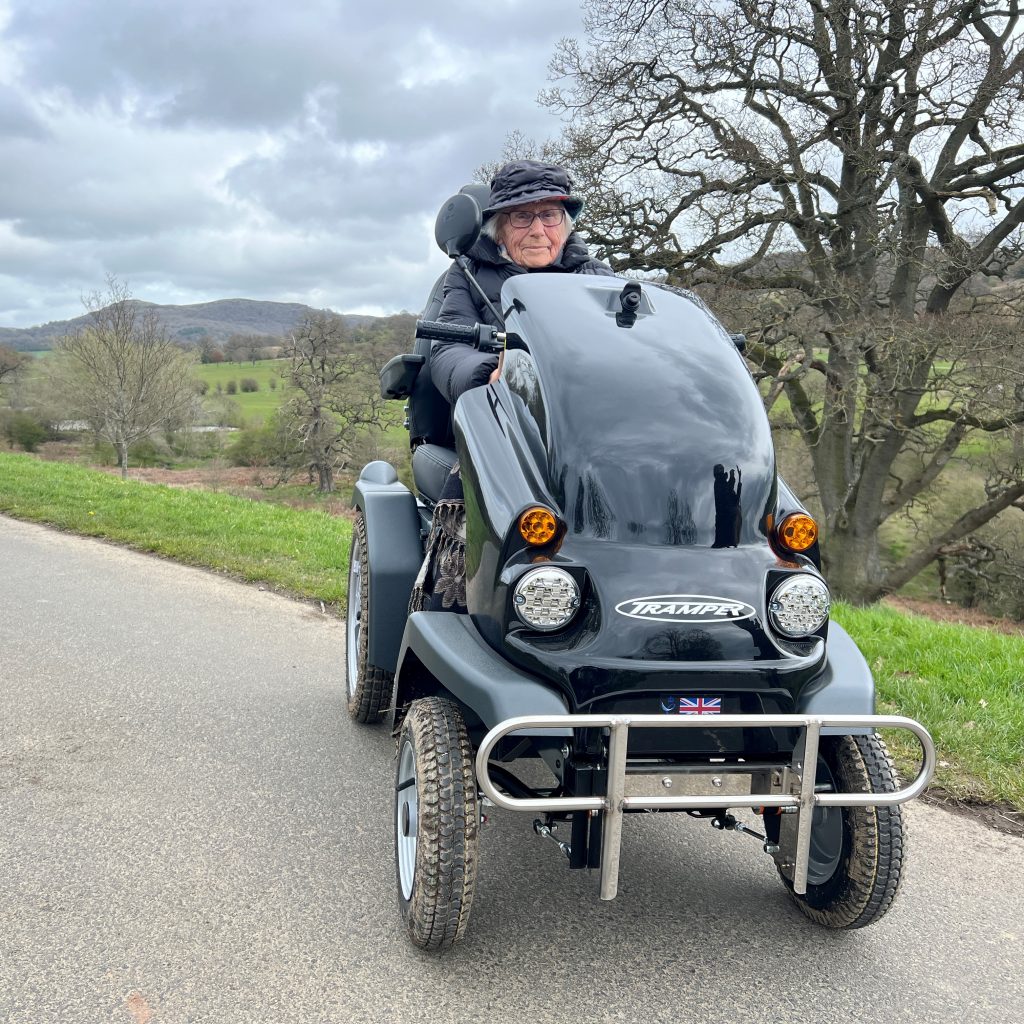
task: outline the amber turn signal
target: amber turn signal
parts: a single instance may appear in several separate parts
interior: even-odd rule
[[[804,552],[814,545],[818,537],[818,528],[814,519],[805,513],[791,513],[783,518],[776,529],[776,535],[780,544],[788,550],[794,552]]]
[[[519,518],[519,530],[526,543],[532,546],[540,546],[548,543],[555,537],[558,530],[558,521],[550,511],[541,507],[532,507],[523,512]]]

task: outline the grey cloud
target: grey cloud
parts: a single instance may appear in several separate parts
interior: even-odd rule
[[[386,5],[322,0],[293,6],[254,0],[111,2],[107,0],[8,0],[10,15],[0,32],[0,84],[0,141],[4,148],[4,187],[0,192],[0,322],[22,325],[78,313],[78,294],[96,287],[108,271],[127,279],[140,296],[155,301],[200,301],[234,295],[295,300],[342,309],[418,309],[444,260],[432,245],[431,227],[439,202],[498,154],[510,129],[540,136],[557,132],[557,122],[534,104],[556,38],[579,31],[577,6],[537,0],[452,1],[439,6],[399,0]]]
[[[167,226],[211,224],[224,216],[223,204],[195,186],[189,175],[204,158],[202,140],[181,141],[125,139],[117,123],[101,127],[90,120],[63,123],[63,139],[9,141],[5,147],[4,189],[0,193],[0,219],[13,223],[20,235],[46,239],[109,238],[156,232]]]
[[[43,139],[48,135],[44,124],[23,97],[11,87],[0,84],[0,138],[21,139]]]
[[[521,92],[524,78],[530,82],[527,100],[531,102],[555,37],[578,22],[578,14],[533,0],[529,3],[424,5],[413,0],[387,3],[384,18],[379,5],[352,2],[292,5],[254,5],[248,0],[180,0],[176,3],[124,5],[100,0],[44,0],[17,4],[6,34],[22,46],[27,79],[40,88],[60,87],[79,102],[119,102],[130,93],[140,116],[174,124],[225,124],[237,126],[279,126],[301,116],[307,98],[326,84],[343,99],[339,137],[389,137],[393,130],[408,130],[414,123],[428,130],[433,120],[419,115],[445,112],[453,90],[445,88],[433,99],[432,75],[448,71],[462,83],[467,101],[476,103],[509,86]],[[402,79],[411,75],[417,87],[403,88]]]

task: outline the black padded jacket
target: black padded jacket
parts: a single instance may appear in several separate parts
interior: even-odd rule
[[[495,242],[487,236],[481,236],[468,255],[472,273],[493,305],[500,310],[500,293],[503,283],[509,278],[518,274],[559,272],[614,276],[614,272],[605,264],[590,257],[585,245],[577,234],[571,233],[558,259],[547,267],[528,270],[504,257]],[[459,396],[467,390],[485,384],[497,364],[497,356],[481,353],[470,345],[456,342],[435,342],[431,354],[431,378],[441,393],[453,407]],[[444,280],[444,298],[438,317],[438,321],[470,325],[486,323],[499,328],[504,327],[491,314],[469,282],[461,267],[454,264]]]

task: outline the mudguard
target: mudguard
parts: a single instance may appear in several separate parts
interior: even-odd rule
[[[396,706],[400,708],[408,702],[411,685],[410,672],[406,671],[410,652],[455,697],[474,712],[488,730],[513,717],[525,715],[555,716],[569,714],[568,708],[561,696],[531,675],[520,670],[499,655],[482,640],[469,615],[447,612],[416,612],[409,616],[402,641],[396,693]],[[571,736],[571,730],[544,729],[545,736]]]
[[[411,592],[423,558],[423,546],[416,500],[412,492],[399,481],[396,470],[387,462],[375,461],[365,466],[355,486],[353,504],[363,513],[367,538],[369,621],[367,625],[367,658],[369,663],[390,672],[396,672]]]
[[[800,692],[795,710],[798,715],[871,715],[875,713],[875,688],[872,673],[864,657],[848,633],[833,620],[829,625],[826,662],[823,672]],[[867,735],[872,730],[836,729],[822,728],[822,735],[838,734]]]

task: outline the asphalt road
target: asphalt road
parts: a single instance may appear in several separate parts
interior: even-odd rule
[[[619,899],[603,905],[594,878],[568,871],[554,846],[531,835],[527,818],[499,812],[484,829],[478,893],[466,942],[442,959],[416,952],[402,939],[395,905],[390,826],[393,744],[385,729],[354,726],[345,715],[342,687],[343,626],[315,608],[194,570],[0,517],[0,1022],[109,1022],[607,1022],[1024,1021],[1024,843],[919,803],[911,809],[911,867],[897,906],[879,925],[852,934],[821,931],[788,905],[770,862],[753,841],[674,816],[627,820]]]

